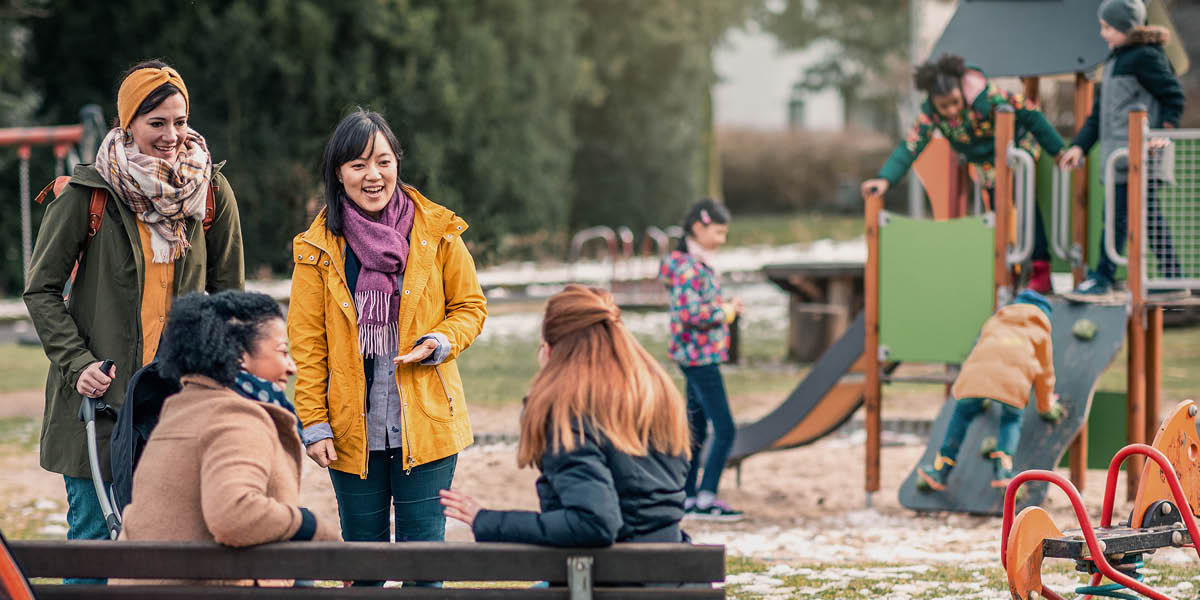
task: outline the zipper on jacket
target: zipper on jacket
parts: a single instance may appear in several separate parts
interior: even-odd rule
[[[407,423],[406,412],[407,404],[404,398],[403,390],[399,378],[399,367],[398,365],[394,372],[396,384],[401,401],[400,411],[401,415],[403,433],[402,448],[402,461],[405,466],[405,475],[407,476],[411,474],[412,469],[415,465],[415,460],[412,454],[412,445],[409,431],[407,427]],[[405,456],[405,450],[407,447],[407,456]]]
[[[454,411],[453,397],[448,392],[443,376],[442,376],[438,365],[434,365],[436,373],[439,379],[448,403],[450,417],[453,417]]]

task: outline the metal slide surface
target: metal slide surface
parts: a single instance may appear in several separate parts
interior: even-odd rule
[[[737,463],[749,456],[765,450],[780,449],[807,444],[831,432],[850,418],[862,403],[862,380],[847,382],[840,381],[862,357],[865,341],[865,317],[861,312],[849,326],[845,332],[820,358],[782,404],[757,422],[739,425],[729,463]]]

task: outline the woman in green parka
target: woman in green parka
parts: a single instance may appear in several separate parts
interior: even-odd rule
[[[77,415],[82,395],[102,399],[106,404],[119,409],[130,375],[154,357],[172,297],[190,292],[243,288],[244,272],[240,223],[234,192],[210,157],[203,138],[188,126],[189,95],[180,74],[159,60],[135,65],[123,78],[117,97],[118,123],[101,142],[94,164],[77,166],[67,187],[47,205],[33,251],[24,300],[50,363],[46,387],[46,402],[40,442],[40,466],[64,476],[68,502],[68,539],[104,539],[109,536],[91,480],[84,426]],[[109,441],[115,414],[103,413],[97,416],[97,434],[103,478],[110,482]],[[98,189],[107,193],[98,230],[88,235],[93,191]],[[66,303],[63,293],[78,259],[78,268]],[[102,360],[113,360],[114,368],[106,374],[99,369]]]
[[[1003,89],[991,82],[980,70],[966,66],[962,57],[948,54],[935,61],[930,61],[918,67],[913,75],[916,88],[927,94],[916,120],[902,142],[896,148],[881,169],[877,178],[862,183],[862,194],[882,194],[902,178],[936,132],[940,132],[954,150],[975,167],[982,186],[990,193],[995,182],[994,153],[994,120],[996,109],[1004,105],[1011,106],[1015,112],[1014,141],[1037,159],[1039,145],[1056,157],[1064,150],[1065,142],[1033,101]],[[1031,287],[1040,293],[1050,293],[1050,258],[1040,212],[1035,211],[1036,224]]]

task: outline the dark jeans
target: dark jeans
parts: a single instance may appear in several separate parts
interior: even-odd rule
[[[450,488],[456,466],[457,454],[412,468],[407,475],[398,450],[369,452],[367,479],[362,479],[357,475],[329,469],[330,475],[337,500],[343,539],[347,541],[390,541],[389,507],[394,510],[395,541],[444,541],[445,519],[440,501],[439,490]],[[442,582],[404,582],[408,585],[440,587]],[[355,581],[355,586],[381,586],[383,581]]]
[[[962,442],[970,424],[975,418],[984,412],[984,398],[964,398],[957,401],[940,452],[945,458],[956,459]],[[1010,456],[1014,455],[1019,443],[1022,410],[1002,402],[992,400],[991,404],[998,405],[1000,412],[1000,425],[996,435],[996,449]]]
[[[692,434],[692,458],[685,486],[687,497],[695,497],[697,493],[696,482],[702,459],[704,463],[704,473],[699,489],[716,494],[723,469],[732,447],[736,431],[718,364],[691,367],[680,365],[686,381],[687,404]],[[701,451],[706,440],[709,420],[713,423],[714,435],[707,458],[701,458]]]
[[[68,527],[67,540],[109,540],[110,536],[100,504],[96,494],[93,482],[90,478],[80,478],[64,476],[68,506],[67,519]],[[77,578],[64,578],[63,584],[106,584],[107,579]]]
[[[1180,278],[1183,274],[1174,248],[1170,227],[1163,215],[1151,187],[1146,196],[1147,244],[1156,256],[1159,276],[1166,278]],[[1127,183],[1115,184],[1115,209],[1114,220],[1116,240],[1114,239],[1118,254],[1124,253],[1127,240]],[[1099,262],[1092,276],[1111,284],[1115,281],[1116,265],[1111,260],[1105,250],[1105,241],[1108,234],[1102,227],[1099,250]]]

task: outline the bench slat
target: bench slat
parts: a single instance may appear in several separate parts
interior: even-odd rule
[[[569,600],[569,591],[564,588],[551,589],[373,588],[240,588],[201,586],[183,587],[161,586],[92,586],[36,585],[34,590],[40,600],[101,600],[118,599],[209,600],[216,598],[235,600],[270,600],[276,598],[300,598],[316,600],[374,598],[438,599],[507,600],[525,598],[548,600]],[[725,598],[724,591],[720,589],[654,588],[598,588],[593,590],[593,598],[600,600],[637,599],[651,600],[658,599],[704,600]]]
[[[478,543],[408,542],[402,544],[355,542],[284,542],[239,549],[201,542],[170,542],[50,541],[9,541],[13,555],[28,577],[72,577],[222,579],[285,579],[298,577],[325,580],[379,580],[506,581],[566,581],[566,559],[571,556],[593,556],[593,583],[598,584],[670,582],[701,583],[725,580],[724,546],[673,544],[618,544],[605,548],[555,548],[520,544]]]

